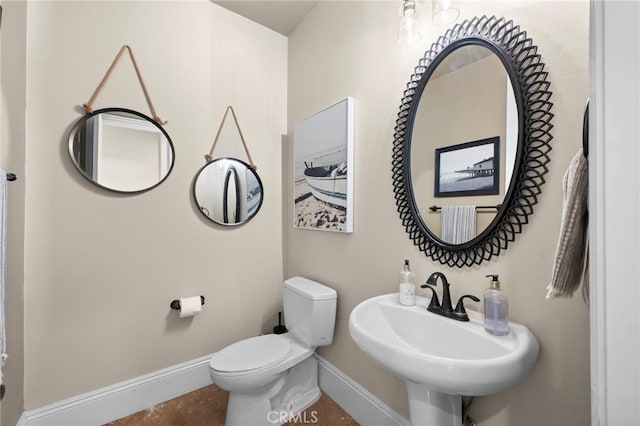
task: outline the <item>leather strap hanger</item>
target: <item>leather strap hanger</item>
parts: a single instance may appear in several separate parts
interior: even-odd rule
[[[93,110],[93,104],[104,87],[116,66],[125,52],[128,52],[134,67],[137,76],[145,97],[153,118],[158,124],[162,125],[167,124],[167,121],[162,120],[157,114],[152,102],[149,94],[134,56],[132,50],[129,45],[124,45],[117,55],[100,83],[87,103],[83,104],[83,107],[87,113],[91,113]]]
[[[225,113],[219,127],[212,146],[210,152],[204,156],[206,161],[209,162],[213,161],[213,152],[219,139],[220,134],[229,112],[231,112],[237,129],[239,133],[242,144],[247,155],[251,169],[255,171],[257,167],[254,163],[251,156],[247,145],[240,127],[233,107],[229,105],[226,109]]]

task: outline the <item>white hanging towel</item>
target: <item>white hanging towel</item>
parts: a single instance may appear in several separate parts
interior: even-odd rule
[[[589,284],[588,279],[588,163],[581,148],[571,162],[564,176],[563,183],[564,194],[561,227],[555,255],[551,282],[547,287],[547,298],[566,297],[571,297],[582,284],[582,292],[584,300],[588,303]]]
[[[7,175],[5,171],[0,168],[0,385],[2,382],[2,369],[7,358],[5,324],[5,293],[6,241],[7,228],[6,224],[7,208]]]
[[[476,230],[477,224],[477,219],[476,206],[470,206],[443,206],[441,209],[441,235],[443,241],[452,244],[462,244],[471,240],[477,236]]]

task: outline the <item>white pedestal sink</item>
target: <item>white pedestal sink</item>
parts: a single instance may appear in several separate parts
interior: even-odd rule
[[[485,332],[482,324],[477,322],[461,322],[426,311],[430,299],[418,296],[416,306],[408,307],[399,304],[397,292],[368,299],[354,308],[349,319],[349,331],[356,344],[373,359],[407,382],[411,425],[445,426],[461,426],[461,396],[478,396],[500,392],[521,381],[531,370],[538,356],[539,342],[526,326],[510,322],[510,333],[506,336],[494,336]]]

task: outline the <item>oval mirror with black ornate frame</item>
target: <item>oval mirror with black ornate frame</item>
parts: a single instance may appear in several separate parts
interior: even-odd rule
[[[73,163],[84,177],[99,187],[121,193],[135,193],[149,190],[157,186],[167,178],[173,168],[175,156],[173,144],[167,132],[153,119],[137,111],[121,108],[106,108],[91,112],[80,118],[73,126],[69,135],[69,152]]]
[[[241,225],[252,219],[258,212],[262,204],[264,191],[262,183],[256,171],[246,163],[234,158],[220,158],[209,162],[198,171],[193,187],[194,199],[201,213],[208,219],[220,225],[231,226]]]
[[[548,168],[552,123],[550,85],[542,58],[532,40],[519,26],[502,18],[484,16],[457,24],[437,40],[420,60],[404,92],[395,128],[392,165],[394,191],[398,212],[408,234],[418,248],[435,261],[453,267],[473,266],[497,256],[522,230],[538,201]],[[455,208],[470,208],[475,211],[471,235],[453,241],[442,234],[440,216],[444,212],[456,214]]]

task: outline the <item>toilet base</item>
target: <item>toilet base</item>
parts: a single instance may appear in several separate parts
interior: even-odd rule
[[[320,397],[320,390],[318,386],[318,367],[317,360],[313,357],[309,357],[289,370],[286,382],[282,389],[271,399],[272,407],[272,411],[278,413],[278,425],[289,421],[301,412],[316,402]]]
[[[282,424],[292,419],[300,418],[300,413],[317,401],[320,397],[320,390],[318,386],[318,379],[317,360],[311,356],[290,369],[272,385],[254,393],[246,393],[230,392],[225,424],[229,426],[269,426]],[[312,421],[315,416],[314,412],[304,416],[308,421]]]

